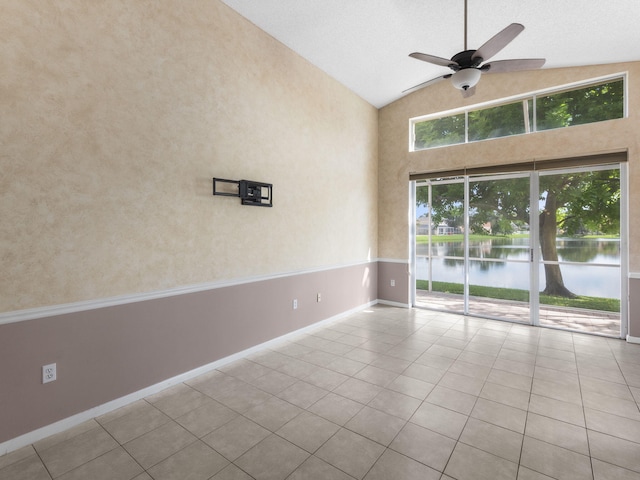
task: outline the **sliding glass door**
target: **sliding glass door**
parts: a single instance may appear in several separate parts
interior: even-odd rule
[[[478,316],[614,336],[622,335],[620,318],[625,309],[620,300],[624,297],[624,225],[620,219],[626,193],[621,178],[622,166],[609,166],[526,172],[501,175],[469,176],[429,180],[416,183],[415,269],[415,305]]]
[[[620,320],[622,289],[621,235],[620,206],[621,195],[620,168],[602,167],[596,168],[541,172],[539,179],[539,286],[539,324],[614,336],[620,336]]]
[[[468,194],[468,279],[469,291],[468,314],[491,317],[526,323],[530,323],[530,271],[531,267],[530,250],[530,180],[527,174],[484,177],[473,177],[469,179]]]

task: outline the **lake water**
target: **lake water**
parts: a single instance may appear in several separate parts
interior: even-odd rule
[[[558,238],[557,243],[559,262],[580,262],[581,265],[560,265],[565,285],[570,290],[578,295],[613,298],[620,298],[620,242],[616,239],[574,239]],[[498,259],[503,261],[497,262],[493,261],[471,260],[469,267],[469,282],[473,285],[477,285],[521,289],[529,289],[529,242],[529,238],[489,238],[481,241],[470,242],[470,256],[481,259]],[[462,242],[433,242],[432,247],[432,272],[434,281],[462,283],[464,279],[463,260],[464,250]],[[417,279],[428,280],[428,244],[418,244],[416,252]],[[540,265],[540,292],[545,288],[544,267]],[[442,257],[460,257],[454,259]],[[517,263],[523,260],[527,263]]]

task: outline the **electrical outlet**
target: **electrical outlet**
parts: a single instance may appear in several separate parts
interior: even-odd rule
[[[298,308],[298,303],[297,299],[294,299],[293,302],[293,308],[294,310]]]
[[[395,280],[393,279],[390,280],[390,285],[391,287],[395,287]]]
[[[317,302],[321,302],[321,293],[317,293]]]
[[[57,378],[57,367],[55,363],[47,365],[42,367],[42,382],[43,384],[55,381]]]

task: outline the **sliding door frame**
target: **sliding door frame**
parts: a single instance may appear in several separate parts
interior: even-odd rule
[[[590,165],[578,165],[564,168],[537,170],[530,170],[523,176],[521,172],[510,175],[513,169],[505,168],[505,174],[472,175],[475,182],[501,178],[505,179],[521,177],[528,175],[530,188],[529,243],[530,254],[529,283],[529,305],[530,315],[528,324],[540,326],[540,306],[539,295],[540,267],[543,263],[539,246],[539,196],[540,176],[574,172],[613,169],[617,168],[620,172],[620,326],[619,338],[626,338],[628,331],[628,178],[626,162],[595,164]],[[462,177],[464,184],[464,279],[463,309],[464,315],[469,315],[469,264],[470,260],[469,249],[469,184],[471,175],[465,173]],[[416,285],[417,273],[416,250],[416,192],[418,180],[412,179],[410,192],[411,232],[410,238],[411,270],[411,305],[416,306]],[[432,185],[460,182],[460,174],[456,182],[452,177],[441,180],[432,175],[425,178],[427,185]],[[429,233],[429,268],[431,274],[431,233]],[[511,320],[498,317],[486,316],[486,318],[507,321]],[[491,173],[499,171],[499,167],[491,168]],[[429,205],[431,205],[431,188],[429,194]],[[429,210],[429,224],[431,227],[431,214]],[[548,328],[558,328],[549,326],[543,325]]]

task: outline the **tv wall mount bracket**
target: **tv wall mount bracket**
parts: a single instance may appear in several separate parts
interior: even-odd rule
[[[239,197],[242,205],[269,207],[273,207],[272,184],[247,180],[231,180],[219,178],[213,178],[213,195]]]

